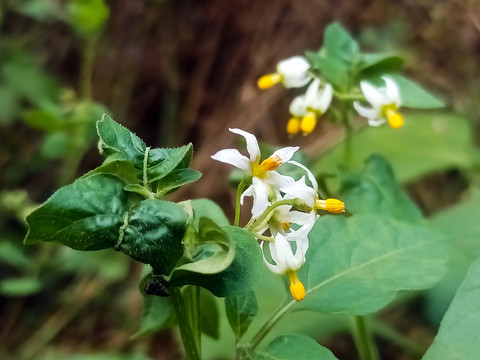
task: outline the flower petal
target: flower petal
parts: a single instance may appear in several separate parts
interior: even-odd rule
[[[264,179],[265,183],[266,183],[271,186],[276,190],[278,189],[282,192],[282,188],[294,183],[295,183],[295,181],[292,176],[282,175],[277,172],[272,170],[267,172]]]
[[[396,82],[391,78],[386,76],[381,77],[385,81],[386,87],[386,94],[390,101],[390,102],[394,103],[398,106],[402,105],[401,104],[401,99],[398,86]]]
[[[373,86],[369,83],[365,81],[361,81],[360,85],[363,93],[367,101],[375,108],[381,108],[382,105],[384,105],[388,104],[388,99],[387,101],[386,97],[380,90]]]
[[[272,272],[278,275],[283,275],[282,269],[281,269],[276,265],[271,264],[267,259],[266,260],[264,246],[265,242],[261,242],[260,246],[262,250],[263,260],[268,269]],[[273,260],[273,257],[272,252],[270,252],[272,257]]]
[[[296,97],[295,97],[291,103],[289,109],[290,114],[296,117],[302,117],[306,115],[307,111],[306,105],[305,102],[305,97],[304,95],[300,95]]]
[[[358,102],[354,102],[353,104],[355,109],[359,114],[361,116],[370,119],[378,118],[380,115],[380,109],[371,108],[367,108],[363,106]]]
[[[298,146],[294,147],[285,147],[277,150],[269,157],[273,157],[278,156],[282,161],[282,163],[284,163],[288,161],[292,158],[294,154],[299,148]]]
[[[320,96],[319,97],[317,106],[317,110],[320,110],[323,115],[328,109],[332,100],[333,94],[333,89],[331,84],[326,84]]]
[[[254,190],[253,196],[254,200],[252,208],[252,218],[258,218],[271,204],[268,199],[269,191],[268,186],[265,182],[260,179],[253,177],[251,186]]]
[[[301,56],[295,56],[281,61],[277,65],[277,72],[283,76],[283,83],[286,88],[299,87],[305,86],[311,80],[311,76],[307,73],[310,67],[310,64],[305,57]]]
[[[247,172],[251,172],[250,160],[245,156],[241,154],[238,150],[234,149],[225,149],[219,151],[215,154],[211,156],[212,159],[232,165]]]
[[[256,137],[252,134],[240,129],[236,128],[230,128],[229,130],[230,132],[238,134],[244,137],[246,141],[247,149],[248,152],[250,156],[250,162],[254,162],[259,161],[260,157],[260,151]]]
[[[386,121],[385,119],[381,118],[379,119],[368,119],[368,123],[370,126],[377,127],[383,125]]]
[[[315,191],[315,193],[318,193],[318,184],[316,179],[312,172],[306,167],[304,165],[292,160],[291,159],[288,163],[292,164],[301,168],[306,171],[307,175],[309,179],[312,184],[313,188]]]

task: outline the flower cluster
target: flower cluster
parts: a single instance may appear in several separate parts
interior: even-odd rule
[[[268,158],[260,162],[261,155],[257,141],[254,135],[239,129],[230,129],[231,132],[241,135],[245,138],[249,157],[244,156],[237,149],[224,149],[212,156],[213,159],[230,164],[244,171],[249,185],[241,195],[241,205],[245,196],[253,196],[252,218],[246,226],[257,238],[263,251],[265,264],[275,274],[286,275],[290,283],[290,290],[293,297],[298,301],[302,300],[305,296],[305,289],[298,277],[297,272],[305,262],[309,245],[308,234],[313,227],[318,216],[317,210],[324,210],[334,213],[340,213],[344,211],[344,204],[340,200],[334,199],[321,200],[318,196],[318,187],[315,177],[306,167],[295,161],[291,160],[298,147],[288,147],[277,150]],[[290,176],[280,174],[276,171],[281,165],[287,162],[304,170],[307,175],[298,180]]]

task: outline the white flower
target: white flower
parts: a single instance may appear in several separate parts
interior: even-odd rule
[[[303,201],[315,211],[319,209],[334,213],[341,213],[345,211],[345,206],[343,202],[337,199],[331,198],[324,200],[318,198],[318,184],[314,176],[308,168],[296,161],[290,160],[289,163],[299,167],[306,171],[309,180],[312,186],[307,185],[305,177],[303,177],[299,180],[292,183],[289,183],[279,189],[283,192],[294,198],[297,198]]]
[[[287,125],[287,132],[293,135],[297,133],[301,130],[304,135],[310,134],[315,128],[317,121],[317,117],[325,113],[328,109],[332,100],[333,94],[333,89],[331,84],[322,85],[319,79],[315,79],[309,86],[305,94],[296,97],[292,102],[289,109],[292,116]]]
[[[290,290],[295,300],[299,301],[304,299],[305,295],[305,288],[298,278],[297,271],[302,267],[306,260],[305,255],[308,249],[308,238],[304,238],[295,242],[288,241],[286,237],[279,232],[275,237],[274,241],[268,243],[271,257],[275,264],[270,263],[266,258],[264,253],[263,258],[265,263],[269,270],[278,275],[287,275],[290,283]],[[260,243],[263,251],[265,242]],[[296,244],[296,250],[291,248]]]
[[[304,56],[295,56],[281,61],[277,65],[277,72],[265,75],[260,78],[257,83],[260,89],[267,89],[278,83],[282,83],[287,88],[303,87],[311,80],[311,76],[308,72],[310,64]]]
[[[394,128],[400,128],[403,124],[403,116],[397,112],[402,103],[398,87],[394,80],[386,76],[381,78],[385,81],[385,87],[378,88],[365,81],[361,81],[360,86],[366,99],[370,103],[371,108],[364,107],[358,102],[354,102],[354,107],[360,115],[367,118],[370,126],[378,126],[383,124],[388,120],[389,124]]]
[[[254,200],[252,211],[252,216],[256,218],[261,215],[266,208],[271,204],[269,200],[270,186],[274,192],[284,186],[294,181],[292,177],[279,174],[275,170],[281,165],[291,159],[293,155],[298,149],[298,147],[288,147],[282,148],[274,152],[271,156],[260,163],[260,159],[261,155],[257,140],[254,135],[240,129],[228,129],[232,132],[243,136],[246,140],[247,150],[249,154],[249,158],[243,155],[237,149],[225,149],[218,152],[211,157],[215,160],[230,164],[244,171],[252,177],[252,183],[241,196],[241,204],[243,204],[243,200],[245,196],[253,196]]]

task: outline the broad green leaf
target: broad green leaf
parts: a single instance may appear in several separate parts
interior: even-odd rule
[[[18,268],[27,269],[32,267],[33,263],[30,257],[26,253],[26,248],[20,244],[17,244],[14,242],[1,239],[0,242],[0,262],[2,262]]]
[[[338,23],[331,23],[326,29],[324,35],[324,43],[323,47],[326,57],[334,61],[342,60],[346,62],[353,62],[358,55],[359,51],[359,45],[343,27]]]
[[[325,78],[328,82],[341,89],[345,89],[348,82],[349,70],[347,65],[341,62],[323,56],[317,53],[311,52],[307,52],[307,56],[312,64],[313,68],[319,71]]]
[[[347,210],[354,214],[375,214],[392,217],[397,220],[417,223],[422,221],[422,215],[419,209],[409,198],[397,183],[391,168],[387,161],[383,158],[377,155],[373,155],[367,159],[364,171],[360,174],[353,173],[345,170],[341,171],[341,188],[340,192],[342,199],[346,204]]]
[[[136,175],[136,170],[132,163],[128,161],[124,160],[115,160],[110,162],[105,162],[100,166],[84,175],[83,178],[85,178],[97,174],[109,174],[117,177],[121,179],[127,186],[131,184],[137,184],[139,180]]]
[[[62,121],[59,117],[58,111],[47,110],[41,109],[32,110],[26,111],[23,115],[26,124],[33,128],[46,131],[52,131],[60,129],[63,125]]]
[[[394,54],[388,53],[365,53],[360,55],[357,61],[356,66],[356,70],[363,73],[367,71],[380,71],[381,74],[390,73],[396,70],[400,70],[403,64],[403,59],[399,56]]]
[[[192,143],[178,148],[152,149],[148,155],[148,175],[149,183],[153,183],[158,180],[163,179],[166,175],[171,173],[175,168],[187,168],[189,165],[191,160],[193,149]]]
[[[460,284],[463,280],[473,260],[480,256],[480,223],[478,220],[480,217],[480,194],[478,190],[470,198],[435,215],[429,221],[429,225],[436,231],[441,234],[450,245],[451,249],[447,275],[437,284],[433,288],[428,290],[425,295],[428,306],[426,307],[427,313],[432,320],[439,323],[455,294]]]
[[[253,360],[313,360],[311,359],[320,360],[333,360],[337,359],[328,349],[322,346],[310,337],[304,335],[297,334],[293,335],[286,335],[275,338],[267,347],[264,351],[253,353]]]
[[[212,220],[218,225],[222,227],[230,224],[222,209],[214,202],[208,199],[196,199],[190,201],[195,214],[195,225],[198,231],[199,226],[199,222],[202,217],[210,218]]]
[[[7,296],[26,296],[34,294],[41,290],[42,284],[37,277],[23,277],[21,278],[12,278],[4,279],[0,280],[0,293]]]
[[[379,127],[366,127],[352,137],[351,169],[358,172],[362,169],[364,160],[373,154],[378,154],[386,158],[391,164],[398,181],[401,183],[414,180],[429,173],[450,169],[466,169],[471,168],[480,163],[480,154],[473,144],[472,133],[468,120],[458,115],[433,113],[425,114],[417,114],[405,113],[405,125],[399,129],[393,129],[387,125]],[[340,142],[319,158],[313,161],[311,168],[316,176],[326,173],[336,173],[337,164],[343,163],[344,143]]]
[[[254,290],[250,289],[242,294],[231,296],[225,298],[225,308],[228,320],[233,331],[238,338],[242,337],[247,330],[256,315],[258,311],[258,305]]]
[[[397,221],[389,217],[378,215],[357,215],[349,218],[337,216],[324,216],[319,219],[309,236],[310,246],[304,273],[308,275],[306,298],[297,306],[303,309],[315,310],[325,313],[338,313],[362,315],[377,311],[393,300],[397,292],[403,290],[418,290],[430,287],[442,277],[448,256],[448,248],[435,233],[424,227]]]
[[[480,259],[477,259],[471,266],[465,279],[456,294],[449,308],[442,321],[437,335],[433,343],[422,359],[427,360],[447,359],[450,360],[476,360],[480,351],[480,343],[478,340],[478,325],[480,321]]]
[[[56,131],[51,133],[47,134],[45,140],[40,149],[40,153],[43,158],[51,160],[64,158],[68,156],[72,151],[72,143],[70,135],[63,131]]]
[[[200,179],[203,173],[192,169],[186,168],[174,170],[157,182],[157,195],[162,196],[182,186],[196,181]]]
[[[257,280],[263,265],[261,251],[255,238],[244,229],[232,226],[223,226],[221,231],[215,230],[205,232],[203,243],[211,241],[215,243],[228,241],[233,243],[234,257],[230,264],[225,269],[224,265],[228,259],[226,255],[227,260],[222,259],[220,263],[212,261],[211,268],[208,260],[220,251],[226,251],[216,247],[213,249],[205,249],[204,254],[209,255],[213,252],[214,254],[206,258],[199,254],[198,266],[195,262],[182,265],[176,268],[172,274],[170,281],[171,285],[176,286],[188,284],[200,286],[209,290],[215,295],[219,297],[232,296],[243,292],[252,287]],[[218,272],[212,272],[212,268],[216,270],[224,268]],[[200,231],[202,231],[202,224],[200,224]],[[225,234],[228,239],[224,238]]]
[[[143,307],[142,318],[140,326],[136,333],[132,336],[134,339],[146,336],[154,333],[163,328],[165,324],[172,314],[173,310],[171,302],[169,297],[164,297],[148,295],[143,295]]]
[[[143,263],[151,265],[155,275],[169,274],[183,253],[182,239],[184,235],[187,221],[187,215],[183,208],[175,203],[153,199],[149,199],[141,202],[130,209],[119,232],[118,240],[114,246],[116,250],[118,250]]]
[[[42,241],[57,242],[77,250],[99,250],[115,246],[119,238],[119,229],[124,223],[127,201],[127,197],[123,189],[125,185],[119,178],[108,175],[99,174],[84,178],[80,178],[72,184],[61,188],[57,191],[43,204],[26,218],[29,228],[25,241],[27,245]]]
[[[90,38],[98,35],[105,24],[109,16],[109,9],[104,0],[69,0],[68,2],[67,9],[68,21],[77,32],[83,36]]]

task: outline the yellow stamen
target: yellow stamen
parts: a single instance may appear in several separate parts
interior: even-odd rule
[[[396,129],[402,127],[403,125],[403,116],[399,113],[394,110],[390,109],[387,109],[386,113],[388,121],[392,128]]]
[[[288,121],[287,126],[287,132],[292,135],[296,135],[300,130],[300,126],[301,127],[299,118],[295,117],[293,117]]]
[[[315,129],[317,121],[316,116],[313,112],[310,112],[302,118],[301,123],[301,129],[303,133],[304,137],[305,136],[309,134]]]
[[[296,301],[300,301],[304,299],[306,294],[305,291],[304,285],[299,281],[298,276],[296,271],[288,271],[287,274],[290,284],[290,291],[292,295]]]
[[[264,160],[260,165],[261,170],[266,171],[264,172],[269,171],[277,169],[283,162],[281,158],[277,155],[275,155]]]
[[[282,75],[278,73],[271,73],[273,74],[268,74],[263,76],[258,79],[257,84],[260,89],[267,89],[282,81]]]
[[[284,223],[282,224],[284,231],[288,231],[286,230],[290,229],[290,223]]]
[[[331,213],[340,213],[345,212],[345,207],[344,202],[341,201],[337,199],[331,198],[330,198],[326,200],[321,200],[317,199],[314,204],[315,209],[320,209],[325,210]]]

